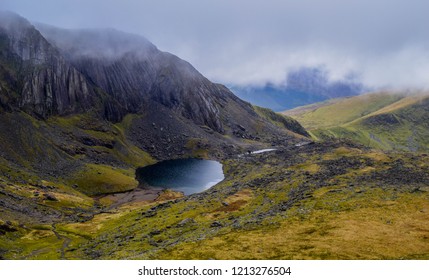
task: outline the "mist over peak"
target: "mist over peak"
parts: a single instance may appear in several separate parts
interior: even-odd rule
[[[27,27],[31,27],[31,23],[28,20],[21,16],[13,12],[4,10],[0,10],[0,26],[5,29],[9,31],[16,30],[20,28]]]
[[[45,38],[69,56],[73,58],[83,57],[87,57],[103,59],[116,59],[130,53],[144,57],[152,55],[158,51],[155,45],[148,41],[145,37],[120,31],[113,28],[85,29],[64,29],[41,23],[36,23],[35,25]]]
[[[34,8],[34,0],[3,0],[0,6],[20,13],[31,20],[69,28],[105,27],[110,26],[120,30],[144,35],[160,49],[171,52],[188,61],[210,79],[223,84],[238,84],[242,86],[271,83],[278,84],[291,72],[302,67],[317,67],[324,65],[335,80],[344,79],[351,72],[356,73],[366,86],[381,88],[428,88],[429,84],[427,76],[429,63],[427,30],[429,2],[420,0],[398,1],[380,0],[375,2],[367,0],[352,0],[345,2],[334,0],[317,1],[313,0],[297,1],[284,1],[270,0],[252,3],[244,0],[230,1],[204,1],[190,0],[185,3],[170,0],[162,1],[129,1],[125,4],[119,1],[94,0],[90,1],[52,1],[42,9]],[[119,53],[115,47],[100,50],[105,57]],[[93,47],[84,50],[94,55]]]

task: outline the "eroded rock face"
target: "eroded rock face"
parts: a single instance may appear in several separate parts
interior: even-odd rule
[[[74,31],[68,30],[60,31],[52,27],[40,26],[41,31],[52,44],[56,45],[67,60],[90,80],[108,94],[112,98],[105,103],[105,115],[109,120],[116,121],[120,120],[125,114],[138,112],[144,103],[156,102],[178,112],[183,116],[201,125],[205,125],[219,132],[223,132],[223,126],[220,120],[220,113],[218,99],[233,94],[222,90],[202,76],[199,72],[188,63],[171,54],[159,51],[156,47],[145,39],[141,37],[112,30],[88,30]]]
[[[61,55],[28,21],[14,14],[2,12],[0,23],[0,38],[2,45],[0,58],[3,65],[7,66],[2,68],[4,75],[8,75],[10,80],[13,80],[12,86],[9,91],[13,91],[18,96],[14,101],[16,106],[30,113],[33,113],[41,117],[46,117],[53,114],[65,114],[75,112],[80,112],[92,106],[93,91],[86,78],[72,66],[63,59]]]
[[[143,37],[125,33],[110,29],[92,30],[66,30],[44,25],[33,26],[26,20],[12,13],[2,13],[0,18],[0,110],[21,110],[41,118],[46,118],[52,115],[65,115],[92,111],[101,119],[116,123],[121,121],[126,114],[134,114],[147,117],[154,114],[161,119],[176,119],[169,122],[185,124],[179,130],[187,126],[195,137],[200,137],[198,130],[203,129],[207,132],[233,135],[241,139],[257,140],[266,135],[278,134],[279,137],[284,137],[286,132],[275,127],[268,121],[258,115],[250,104],[239,99],[224,86],[212,83],[187,62],[171,54],[159,50]]]
[[[236,100],[227,89],[210,82],[188,63],[171,54],[160,51],[145,38],[109,29],[72,31],[41,25],[36,28],[23,18],[11,13],[1,13],[0,28],[2,76],[10,76],[14,86],[8,90],[1,87],[1,104],[10,103],[10,98],[6,98],[10,92],[14,93],[14,106],[44,118],[56,114],[60,115],[84,111],[95,106],[108,121],[119,122],[127,113],[140,113],[144,105],[157,102],[199,125],[205,125],[218,132],[223,133],[224,129],[221,119],[220,107],[226,102]],[[250,106],[243,102],[240,106]]]

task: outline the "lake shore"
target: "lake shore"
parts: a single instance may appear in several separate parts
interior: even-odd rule
[[[109,201],[110,205],[109,204],[109,209],[117,208],[123,205],[138,202],[153,202],[157,200],[165,189],[160,187],[140,187],[140,186],[130,191],[124,192],[105,195],[101,196],[97,198],[98,200]]]

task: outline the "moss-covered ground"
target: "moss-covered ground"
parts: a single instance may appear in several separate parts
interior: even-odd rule
[[[69,219],[52,219],[46,223],[14,220],[3,207],[0,225],[0,256],[9,259],[251,259],[429,259],[429,159],[426,154],[412,153],[387,153],[369,149],[346,142],[327,142],[306,145],[301,147],[287,146],[275,152],[236,157],[223,161],[226,178],[223,182],[202,193],[183,197],[168,191],[161,193],[157,199],[122,204],[112,208],[72,187],[52,184],[44,181],[43,186],[51,186],[44,191],[57,199],[51,200],[41,193],[33,197],[38,186],[10,184],[5,181],[1,183],[1,198],[37,201]]]

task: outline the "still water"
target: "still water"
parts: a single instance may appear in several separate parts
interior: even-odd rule
[[[142,184],[147,184],[151,186],[167,188],[182,192],[186,195],[201,192],[215,185],[223,180],[224,176],[222,166],[219,162],[210,160],[192,159],[179,159],[175,160],[169,160],[160,162],[156,164],[136,169],[136,179]]]

